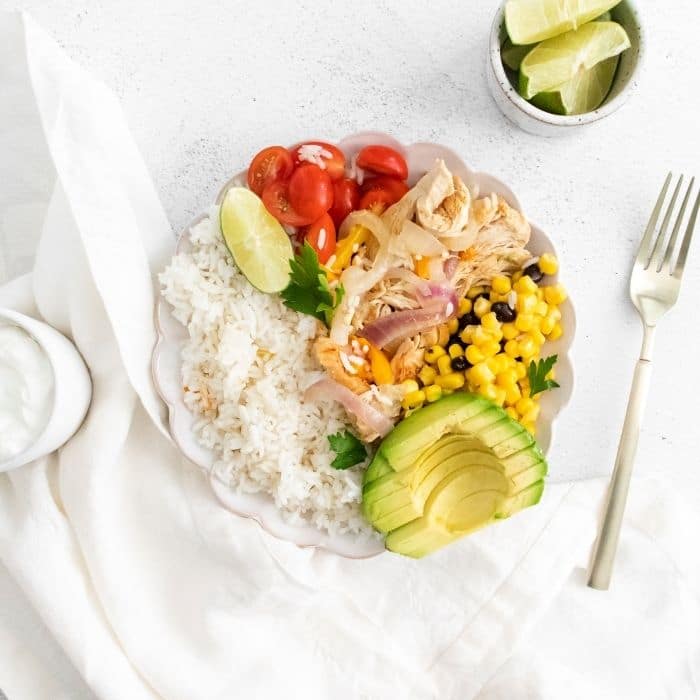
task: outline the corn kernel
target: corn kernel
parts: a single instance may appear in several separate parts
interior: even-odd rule
[[[537,298],[535,294],[519,294],[516,301],[516,310],[521,314],[532,314],[537,304]]]
[[[517,384],[515,384],[507,387],[504,387],[506,391],[506,397],[505,402],[507,405],[514,406],[522,398],[522,394],[520,388]]]
[[[520,349],[519,345],[517,341],[513,339],[507,341],[504,347],[505,353],[511,357],[516,358],[520,357]]]
[[[480,347],[481,352],[487,357],[492,357],[498,354],[501,350],[500,343],[494,340],[488,340],[487,342],[483,343]]]
[[[523,415],[523,421],[535,423],[536,422],[540,412],[540,406],[535,402],[533,407],[525,413]],[[533,399],[526,399],[530,401]]]
[[[474,327],[472,334],[472,343],[480,346],[492,339],[492,335],[481,326]]]
[[[563,334],[563,330],[561,325],[557,322],[549,335],[549,340],[554,341],[558,340]]]
[[[550,306],[549,310],[547,315],[555,320],[555,322],[561,320],[561,311],[555,306]]]
[[[490,292],[489,298],[492,303],[499,302],[508,302],[509,294],[499,294],[493,291]]]
[[[403,408],[407,409],[416,408],[420,406],[426,400],[426,396],[425,391],[421,390],[418,390],[407,393],[402,402]]]
[[[496,378],[496,383],[500,386],[504,388],[517,384],[518,377],[514,368],[503,368],[498,374]]]
[[[498,294],[508,294],[511,290],[511,283],[509,278],[505,276],[500,275],[494,277],[491,282],[492,290]]]
[[[538,263],[538,266],[541,272],[546,275],[553,275],[557,273],[558,269],[558,262],[555,256],[549,253],[544,253],[546,254],[541,255]]]
[[[453,394],[455,390],[451,389],[443,389],[442,392],[443,396],[447,396]]]
[[[401,382],[401,386],[405,391],[406,394],[418,391],[419,387],[417,382],[412,379],[408,379]]]
[[[468,372],[469,374],[469,379],[474,385],[481,386],[493,382],[495,378],[494,374],[484,362],[476,363]]]
[[[437,361],[438,358],[445,354],[444,348],[438,345],[435,345],[425,351],[424,357],[426,362],[433,364]]]
[[[473,337],[473,333],[475,326],[468,325],[463,329],[459,335],[460,340],[466,345],[472,343]]]
[[[495,389],[496,389],[494,401],[497,405],[502,406],[504,405],[506,398],[506,390],[500,387],[496,386]]]
[[[426,387],[424,391],[425,391],[426,400],[429,402],[433,402],[438,400],[442,395],[442,389],[440,386],[433,384],[433,385]]]
[[[544,289],[540,287],[537,291],[536,294],[538,301],[540,301],[544,300]]]
[[[458,389],[463,387],[465,383],[465,376],[460,372],[452,372],[450,373],[436,378],[436,385],[444,389]]]
[[[445,347],[449,341],[450,333],[447,324],[441,324],[438,328],[438,345]]]
[[[452,372],[451,362],[451,358],[445,354],[437,359],[437,364],[438,370],[440,375],[444,375],[448,374]],[[436,380],[437,383],[437,377]]]
[[[492,384],[485,384],[478,387],[478,393],[487,398],[493,401],[495,401],[498,395],[498,392],[496,386]]]
[[[458,312],[458,316],[462,316],[468,313],[472,310],[472,302],[469,298],[464,298],[459,301]]]
[[[524,379],[527,375],[527,368],[526,364],[522,362],[518,362],[515,367],[516,373],[518,377],[518,381]]]
[[[464,350],[463,350],[462,346],[457,343],[452,343],[448,348],[448,353],[451,358],[455,358],[460,356],[464,354]]]
[[[478,346],[474,345],[469,345],[465,351],[465,355],[470,364],[475,365],[483,361],[484,361],[485,357],[481,350]]]
[[[459,322],[456,318],[452,318],[446,322],[447,328],[450,334],[450,335],[454,335],[458,330],[459,326]]]
[[[485,287],[481,286],[476,286],[471,288],[467,293],[467,298],[473,300],[478,296],[483,293],[487,291]]]
[[[519,335],[520,331],[516,327],[514,323],[503,323],[501,329],[503,336],[506,340],[511,340],[515,338]]]
[[[528,334],[534,341],[538,347],[538,348],[542,346],[546,341],[545,336],[537,328],[533,328]]]
[[[520,294],[535,294],[538,288],[536,283],[527,275],[523,275],[513,286],[514,290]]]
[[[512,367],[511,365],[512,359],[503,352],[499,352],[493,359],[495,361],[497,369],[495,373],[498,374],[507,370]]]
[[[522,422],[523,427],[531,434],[534,436],[535,434],[535,424],[531,423]]]
[[[501,324],[498,320],[496,316],[495,312],[491,311],[481,316],[481,324],[484,328],[488,330],[492,331],[500,330]]]
[[[518,415],[516,410],[510,406],[505,409],[506,414],[512,419],[517,421],[518,419]]]
[[[551,316],[547,315],[541,320],[540,325],[540,332],[546,336],[550,335],[554,327],[557,323]]]
[[[533,315],[529,314],[518,314],[515,320],[515,328],[522,332],[528,331],[532,329],[535,323],[535,319]]]
[[[531,336],[527,335],[518,340],[518,344],[520,351],[520,355],[524,358],[529,358],[533,357],[537,352],[537,346],[535,342]]]
[[[558,306],[566,300],[567,294],[564,288],[561,284],[556,284],[558,285],[550,286],[545,288],[545,299],[548,304]]]
[[[437,374],[434,368],[428,365],[424,365],[418,374],[420,380],[424,386],[428,386],[433,384],[437,375]]]
[[[499,328],[495,330],[489,330],[488,332],[490,335],[490,339],[500,343],[500,342],[503,338],[503,334],[502,330]]]
[[[523,397],[516,403],[515,407],[520,416],[525,416],[529,412],[537,408],[537,404],[530,398]]]
[[[534,307],[533,312],[536,316],[545,317],[549,310],[549,306],[544,300],[540,300],[536,302]]]
[[[519,281],[522,277],[523,275],[522,271],[515,271],[511,276],[511,281],[513,285]]]
[[[491,306],[491,302],[487,299],[483,297],[479,297],[474,303],[473,308],[474,314],[479,318],[480,318],[490,311]]]

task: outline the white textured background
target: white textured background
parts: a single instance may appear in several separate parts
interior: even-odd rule
[[[698,0],[677,0],[672,3],[638,0],[647,32],[647,58],[639,92],[622,111],[589,130],[549,141],[522,133],[503,118],[488,95],[484,77],[488,33],[496,0],[409,2],[381,0],[278,2],[231,0],[26,0],[19,2],[0,0],[1,10],[25,9],[50,32],[72,57],[105,81],[120,96],[137,142],[145,156],[174,229],[178,230],[208,203],[229,175],[245,166],[255,151],[271,143],[288,144],[308,135],[331,140],[364,128],[388,131],[404,142],[424,139],[453,146],[475,168],[492,172],[514,188],[529,215],[555,239],[562,255],[563,276],[577,307],[579,328],[575,350],[577,393],[560,423],[551,465],[554,476],[565,478],[607,473],[611,468],[640,335],[639,324],[626,294],[628,272],[641,230],[667,170],[700,173],[700,141],[697,54]],[[700,387],[695,361],[699,349],[700,249],[696,246],[678,307],[661,327],[657,343],[658,361],[638,459],[639,470],[663,469],[672,479],[674,462],[695,459],[700,447],[696,405]],[[42,665],[70,684],[74,681],[47,643],[39,642],[33,619],[22,629],[28,616],[10,583],[0,585],[0,619],[7,630],[16,625],[20,639],[42,657]],[[76,687],[67,697],[82,697]]]

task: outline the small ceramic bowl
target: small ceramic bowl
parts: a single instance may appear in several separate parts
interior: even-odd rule
[[[637,87],[645,46],[645,41],[637,9],[632,0],[623,0],[611,11],[612,19],[622,25],[630,38],[631,47],[621,54],[618,68],[610,92],[601,106],[594,111],[578,115],[565,116],[552,114],[537,108],[519,95],[503,65],[501,57],[501,47],[506,35],[504,20],[504,2],[500,7],[494,20],[491,31],[487,64],[487,82],[491,93],[500,109],[508,119],[527,132],[542,136],[554,136],[569,133],[575,128],[589,125],[608,116],[621,107]]]
[[[47,424],[35,442],[24,451],[10,458],[0,462],[0,473],[16,468],[50,453],[62,446],[79,428],[87,412],[92,394],[92,385],[88,370],[81,356],[73,344],[59,332],[47,324],[8,309],[0,309],[0,320],[18,326],[33,338],[46,354],[52,369],[54,378],[53,405]]]

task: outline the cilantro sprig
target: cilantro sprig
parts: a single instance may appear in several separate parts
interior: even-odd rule
[[[332,449],[337,455],[331,463],[331,466],[339,470],[345,470],[361,462],[366,458],[367,454],[366,448],[360,440],[348,430],[331,435],[326,436]]]
[[[319,263],[317,254],[307,241],[299,253],[290,262],[291,271],[289,284],[281,293],[285,305],[292,309],[315,317],[330,327],[335,310],[342,300],[345,291],[342,285],[338,285],[334,291],[330,288],[326,274]]]
[[[533,396],[537,394],[560,386],[556,381],[546,378],[549,373],[558,359],[557,354],[544,359],[540,359],[536,364],[534,360],[530,362],[527,372],[530,388],[530,395]]]

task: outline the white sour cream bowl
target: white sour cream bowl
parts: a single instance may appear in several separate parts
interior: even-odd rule
[[[0,330],[4,344],[0,361],[0,381],[4,382],[0,396],[0,430],[4,432],[0,451],[0,472],[8,471],[48,454],[63,445],[78,429],[88,410],[92,392],[90,377],[84,362],[74,345],[51,326],[8,309],[0,309]]]

